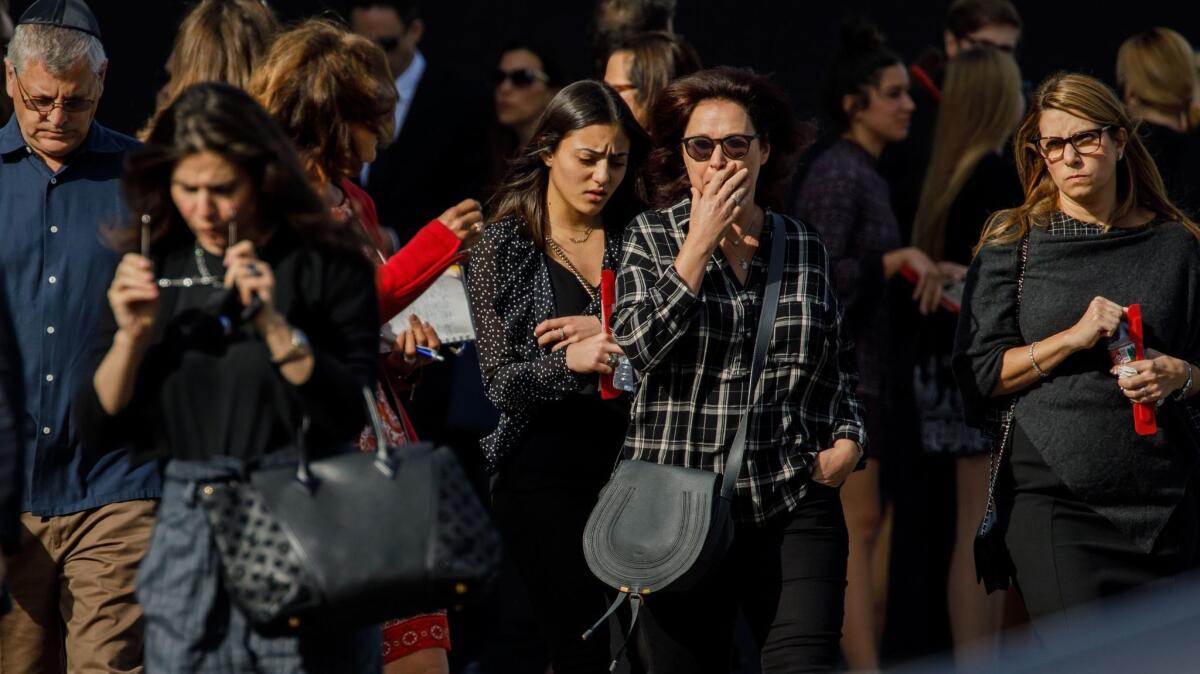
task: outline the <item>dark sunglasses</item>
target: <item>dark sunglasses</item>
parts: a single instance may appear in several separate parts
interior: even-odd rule
[[[521,68],[510,71],[506,71],[499,69],[493,74],[493,82],[494,86],[499,87],[506,80],[511,82],[515,87],[524,88],[529,86],[538,81],[549,83],[550,79],[546,73],[538,69],[526,67],[528,68]]]
[[[390,53],[398,47],[400,41],[400,37],[384,37],[380,38],[376,38],[374,41],[380,48],[380,49],[386,53]]]
[[[717,146],[720,145],[725,158],[736,160],[745,157],[749,151],[752,143],[759,135],[735,134],[718,139],[714,139],[706,136],[695,136],[682,139],[684,149],[691,158],[696,161],[706,161],[710,159]]]

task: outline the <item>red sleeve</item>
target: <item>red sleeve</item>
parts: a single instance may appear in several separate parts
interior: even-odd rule
[[[423,228],[404,246],[377,268],[376,280],[381,322],[385,323],[404,309],[431,285],[444,270],[461,258],[459,254],[460,241],[441,221],[433,220]],[[378,248],[382,248],[383,235],[374,202],[366,192],[348,180],[342,182],[342,188],[354,206],[357,215]]]
[[[382,231],[375,203],[368,193],[348,179],[343,179],[340,186],[351,204],[354,211],[371,241],[377,249],[388,250],[391,246],[387,244],[387,239]]]
[[[381,321],[386,322],[399,313],[428,288],[444,270],[462,257],[458,252],[460,241],[451,230],[435,219],[421,229],[409,242],[377,269],[377,282]]]

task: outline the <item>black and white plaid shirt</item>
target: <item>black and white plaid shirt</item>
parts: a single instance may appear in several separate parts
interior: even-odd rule
[[[670,208],[641,214],[626,228],[612,333],[640,375],[626,443],[627,457],[723,472],[728,449],[747,401],[747,388],[772,239],[770,222],[765,226],[744,287],[739,284],[722,252],[711,257],[698,296],[690,291],[672,265],[687,233],[690,199]],[[744,467],[736,485],[736,512],[741,521],[763,522],[798,505],[806,493],[815,452],[831,447],[836,439],[849,438],[865,446],[866,439],[856,394],[857,374],[852,342],[842,331],[840,307],[833,289],[827,252],[818,235],[801,221],[785,217],[787,238],[781,294],[759,396],[751,413]]]

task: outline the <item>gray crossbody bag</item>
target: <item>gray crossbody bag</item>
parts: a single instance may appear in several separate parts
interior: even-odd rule
[[[585,558],[594,576],[620,593],[603,617],[584,636],[585,640],[628,599],[632,614],[626,641],[635,627],[639,607],[648,593],[687,590],[722,561],[732,542],[734,530],[731,507],[735,483],[743,464],[750,414],[756,400],[755,391],[764,367],[778,305],[787,238],[783,217],[771,213],[773,230],[770,262],[749,381],[748,400],[729,451],[724,473],[638,460],[621,460],[586,523],[583,540]]]

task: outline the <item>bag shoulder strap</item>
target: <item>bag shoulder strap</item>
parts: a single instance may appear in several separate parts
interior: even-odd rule
[[[1009,443],[1014,422],[1017,397],[1014,393],[1010,402],[1003,422],[1002,431],[999,442],[993,446],[989,462],[988,490],[985,513],[995,513],[996,509],[995,500],[995,491],[1005,450]],[[1022,237],[1019,249],[1017,290],[1016,315],[1019,321],[1025,272],[1028,256],[1030,234],[1028,232]]]
[[[783,217],[775,213],[768,212],[772,225],[771,254],[765,291],[760,314],[755,348],[750,375],[746,406],[742,414],[727,460],[721,488],[722,497],[731,499],[736,481],[742,468],[749,424],[750,414],[756,400],[755,391],[765,365],[767,349],[771,340],[781,289],[781,283],[787,238],[786,229]]]

